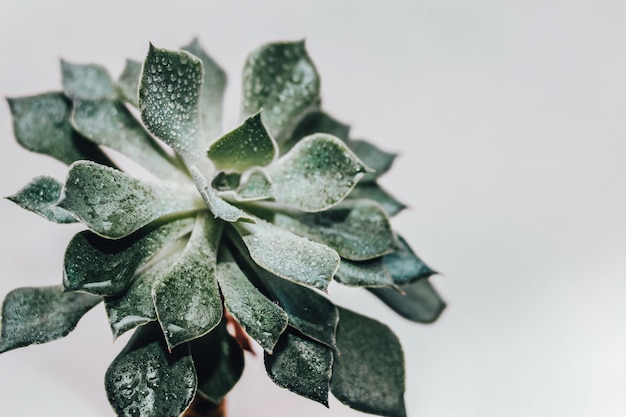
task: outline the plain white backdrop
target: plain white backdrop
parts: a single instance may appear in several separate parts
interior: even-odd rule
[[[0,7],[0,95],[11,97],[60,89],[59,57],[75,63],[104,63],[117,78],[127,57],[143,59],[151,42],[160,47],[175,48],[198,36],[207,51],[227,70],[230,80],[226,105],[226,127],[235,127],[239,103],[241,66],[248,52],[266,41],[304,39],[321,75],[324,106],[332,114],[353,126],[353,133],[401,155],[382,183],[410,207],[393,221],[421,257],[444,274],[433,280],[450,305],[437,324],[419,326],[396,317],[366,292],[333,286],[330,294],[337,302],[376,317],[392,326],[404,345],[407,363],[407,401],[409,417],[624,417],[626,405],[626,2],[605,0],[532,0],[308,1],[54,1],[1,0]],[[88,314],[66,339],[0,355],[0,416],[113,417],[103,387],[104,372],[127,338],[113,343],[101,305]],[[71,235],[82,227],[51,224],[5,200],[0,202],[1,260],[0,298],[17,286],[60,284],[63,251]],[[229,398],[229,416],[320,417],[361,415],[332,400],[330,410],[274,386],[264,373],[261,357],[247,356],[247,372]],[[8,106],[0,103],[0,194],[9,196],[38,174],[65,177],[66,167],[52,159],[22,150],[14,142]]]

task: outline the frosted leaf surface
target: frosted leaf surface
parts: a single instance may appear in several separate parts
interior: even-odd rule
[[[328,407],[328,398],[333,358],[332,350],[327,347],[294,334],[285,333],[281,338],[273,354],[265,353],[265,365],[267,373],[275,384],[302,396],[318,402]]]
[[[331,384],[331,391],[335,397],[345,404],[354,409],[368,413],[391,417],[406,417],[404,399],[405,384],[404,355],[398,339],[388,327],[377,321],[339,307],[339,323],[337,331],[337,344],[338,352],[334,357]]]
[[[238,172],[242,172],[255,166],[260,167],[270,164],[275,158],[278,152],[277,145],[267,131],[262,123],[260,113],[258,113],[245,120],[240,126],[216,140],[208,150],[208,156],[214,164],[217,169],[224,170],[232,170]]]
[[[59,204],[63,208],[73,213],[83,223],[97,234],[114,239],[126,236],[160,217],[171,214],[201,209],[205,206],[196,196],[195,189],[173,186],[163,183],[152,183],[140,180],[120,171],[87,161],[79,161],[71,165],[63,191],[63,196]]]
[[[211,140],[219,136],[222,132],[223,99],[227,81],[227,76],[223,69],[204,51],[197,38],[189,44],[181,48],[191,53],[202,61],[204,72],[204,76],[200,96],[200,114],[205,141],[201,147],[206,150]]]
[[[336,251],[326,246],[296,235],[262,220],[257,220],[256,224],[236,224],[237,228],[252,258],[259,266],[280,277],[325,291],[328,285],[337,269],[340,258]]]
[[[355,287],[386,287],[394,285],[391,275],[386,269],[383,264],[382,258],[376,258],[371,260],[356,262],[342,259],[334,279],[344,285]]]
[[[272,184],[270,179],[264,170],[258,168],[254,168],[247,171],[242,175],[240,184],[236,191],[235,198],[239,201],[254,201],[274,199],[275,196]]]
[[[225,306],[250,337],[257,341],[266,351],[271,352],[279,337],[286,328],[288,321],[288,316],[280,307],[268,299],[248,280],[235,261],[229,257],[218,263],[218,279]]]
[[[420,323],[431,323],[436,321],[447,305],[441,298],[428,279],[422,279],[408,284],[400,285],[398,289],[390,288],[374,288],[368,289],[393,310],[403,317],[409,320]]]
[[[216,274],[216,256],[222,230],[222,223],[209,218],[206,214],[202,214],[197,217],[195,226],[187,245],[177,261],[163,274],[157,278],[152,287],[152,296],[156,309],[159,322],[165,335],[168,346],[172,348],[180,344],[204,335],[220,323],[223,309]]]
[[[71,110],[71,105],[68,99],[61,93],[54,92],[33,96],[7,99],[13,118],[13,127],[15,136],[18,143],[27,150],[48,155],[68,165],[77,160],[87,159],[109,164],[109,160],[95,144],[91,143],[74,131],[69,121]]]
[[[381,186],[374,182],[369,182],[365,183],[359,183],[346,198],[351,200],[356,199],[368,199],[379,203],[389,216],[394,216],[407,207],[407,206],[397,200],[382,188]]]
[[[149,131],[166,143],[182,156],[193,160],[200,157],[202,143],[201,138],[199,108],[200,92],[204,76],[201,60],[185,51],[175,51],[156,48],[152,44],[144,63],[139,92],[139,106],[142,120]]]
[[[208,334],[190,342],[191,349],[198,379],[198,393],[217,404],[222,400],[240,379],[244,366],[244,357],[243,350],[235,338],[230,335],[226,329],[225,320]]]
[[[71,121],[74,128],[84,136],[97,144],[106,146],[119,152],[129,157],[159,177],[166,180],[184,181],[189,178],[176,166],[172,160],[149,135],[121,102],[108,100],[75,100]]]
[[[117,89],[120,97],[125,101],[138,108],[139,86],[142,68],[142,63],[134,60],[127,59],[124,69],[117,82]]]
[[[117,94],[113,81],[105,68],[99,65],[91,64],[75,64],[62,60],[61,61],[62,81],[64,93],[69,97],[73,99],[117,99]]]
[[[121,353],[116,357],[107,370],[105,376],[105,386],[109,402],[119,417],[179,417],[192,401],[197,386],[196,375],[192,358],[188,346],[182,346],[169,353],[158,326],[149,324],[139,328]]]
[[[429,267],[419,258],[415,254],[406,241],[399,235],[398,240],[399,245],[396,251],[384,256],[383,261],[385,266],[393,278],[395,284],[401,285],[417,281],[417,280],[428,277],[437,273]]]
[[[52,222],[64,224],[77,222],[77,219],[67,211],[55,205],[60,197],[63,184],[55,179],[47,176],[39,176],[30,181],[29,183],[15,194],[6,198],[22,207],[37,214]]]
[[[335,137],[327,134],[316,134],[307,137],[298,142],[292,149],[266,169],[272,181],[277,201],[298,209],[309,212],[313,212],[325,210],[340,202],[354,187],[360,178],[369,170],[345,144]]]
[[[246,117],[263,110],[262,118],[271,133],[280,145],[288,139],[297,122],[318,100],[320,89],[320,81],[316,70],[306,51],[304,42],[284,42],[267,44],[252,52],[247,58],[243,72],[243,88],[242,115]]]
[[[92,295],[72,292],[64,292],[62,286],[52,286],[35,288],[29,287],[19,288],[12,291],[6,296],[2,306],[2,323],[0,327],[0,353],[21,347],[49,342],[63,337],[73,330],[83,315],[101,301],[101,298]]]
[[[89,231],[84,231],[77,234],[71,240],[65,252],[64,267],[64,285],[66,289],[74,291],[78,290],[101,295],[118,295],[128,287],[137,269],[150,259],[156,252],[170,242],[189,233],[192,229],[194,222],[194,218],[184,218],[170,221],[158,226],[145,228],[127,237],[116,240],[105,239]]]
[[[275,215],[275,224],[293,232],[324,244],[336,250],[341,257],[353,260],[365,260],[378,257],[394,250],[396,242],[387,215],[378,204],[367,200],[360,200],[341,203],[323,212],[296,214],[289,216],[279,214]]]

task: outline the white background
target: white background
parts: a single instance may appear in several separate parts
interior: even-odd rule
[[[407,401],[409,417],[540,417],[625,416],[626,408],[626,2],[616,0],[432,1],[142,1],[2,1],[0,5],[0,94],[11,97],[60,89],[59,57],[78,63],[103,63],[117,78],[127,57],[143,60],[150,41],[160,47],[175,48],[198,36],[207,50],[228,71],[227,128],[235,125],[239,102],[241,64],[250,50],[267,41],[304,39],[321,75],[325,109],[353,126],[353,133],[401,155],[383,183],[411,207],[393,221],[428,264],[445,274],[433,280],[450,306],[435,326],[416,325],[395,317],[364,291],[330,288],[337,301],[388,322],[400,336],[407,355]],[[103,374],[126,340],[113,344],[101,305],[89,313],[69,337],[49,344],[9,352],[0,356],[0,414],[10,416],[113,416],[103,389]],[[53,225],[5,200],[0,202],[1,262],[0,297],[18,286],[60,284],[62,256],[67,240],[81,227]],[[261,416],[361,416],[332,400],[330,410],[274,386],[264,374],[261,357],[248,357],[246,375],[229,398],[230,417]],[[67,169],[55,160],[21,150],[14,142],[7,104],[0,104],[0,195],[10,195],[40,173],[63,178]]]

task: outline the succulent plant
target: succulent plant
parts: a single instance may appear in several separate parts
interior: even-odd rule
[[[105,373],[105,387],[110,403],[119,416],[180,416],[196,395],[219,404],[241,375],[250,338],[263,348],[266,371],[275,384],[328,406],[329,392],[347,405],[363,412],[395,417],[404,416],[404,357],[398,339],[388,327],[374,319],[335,305],[326,293],[332,279],[346,286],[366,288],[406,319],[425,323],[435,321],[445,306],[427,279],[435,273],[413,253],[406,241],[392,229],[389,218],[405,208],[376,182],[391,167],[395,157],[370,143],[349,137],[349,127],[326,114],[321,108],[319,76],[302,42],[269,43],[250,54],[244,65],[241,125],[222,135],[222,104],[227,76],[195,40],[178,51],[150,47],[144,64],[130,60],[116,82],[102,66],[61,62],[63,91],[9,99],[16,139],[26,149],[53,157],[70,166],[64,183],[48,176],[37,177],[8,199],[56,224],[80,222],[88,229],[75,234],[66,248],[62,285],[16,289],[6,296],[2,309],[0,352],[57,339],[69,333],[87,311],[103,301],[114,338],[134,329],[133,336]],[[146,169],[121,170],[121,154]]]

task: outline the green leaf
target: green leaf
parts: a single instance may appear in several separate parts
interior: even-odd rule
[[[201,60],[185,51],[175,51],[156,48],[151,44],[144,64],[139,91],[139,105],[142,120],[150,132],[165,142],[182,156],[193,160],[201,157],[201,139],[199,108],[200,93],[204,75]]]
[[[181,48],[189,52],[201,60],[204,72],[204,76],[200,96],[200,114],[205,138],[209,141],[219,136],[222,132],[222,125],[223,99],[226,86],[227,78],[225,71],[210,57],[204,51],[197,38],[196,38],[189,44]],[[208,143],[203,148],[208,147]]]
[[[105,386],[109,401],[118,416],[165,417],[179,417],[190,404],[196,391],[197,383],[193,361],[188,346],[182,346],[169,353],[157,325],[149,324],[138,329],[122,352],[112,362],[105,375]]]
[[[33,212],[53,222],[62,224],[73,223],[77,221],[69,212],[55,205],[60,199],[63,184],[55,179],[47,176],[40,176],[35,178],[15,194],[6,198],[25,209]]]
[[[129,157],[162,179],[184,181],[188,179],[186,175],[150,136],[122,103],[118,101],[104,100],[75,100],[73,113],[70,120],[75,129],[84,136],[97,144],[106,146],[119,152]]]
[[[126,62],[125,67],[117,82],[117,89],[120,96],[123,100],[138,108],[139,90],[139,85],[142,69],[142,63],[134,60],[127,59]]]
[[[267,351],[271,353],[279,337],[287,327],[288,321],[287,313],[263,295],[247,278],[229,254],[217,264],[218,280],[224,300],[224,305],[245,331]]]
[[[381,256],[394,250],[396,243],[387,215],[378,204],[367,200],[362,200],[341,203],[323,212],[286,215],[277,214],[275,218],[275,224],[286,229],[324,244],[336,250],[340,256],[347,259],[361,261]]]
[[[44,343],[64,337],[73,330],[83,315],[101,301],[101,297],[72,292],[64,292],[61,286],[32,288],[26,287],[13,290],[6,297],[2,306],[2,324],[0,328],[0,353],[25,346]]]
[[[216,404],[220,403],[238,381],[243,371],[244,365],[244,359],[243,350],[237,341],[227,332],[225,321],[224,321],[208,334],[190,342],[190,344],[198,378],[198,393]]]
[[[160,249],[170,242],[183,236],[191,231],[194,223],[194,218],[183,218],[145,228],[127,237],[116,240],[105,239],[88,231],[80,232],[73,237],[66,249],[64,263],[64,285],[66,289],[74,291],[78,290],[106,296],[118,295],[128,287],[136,271]]]
[[[336,137],[326,134],[316,134],[303,139],[267,169],[273,185],[277,201],[300,210],[311,212],[326,210],[341,201],[354,187],[358,181],[369,169]]]
[[[409,320],[420,323],[431,323],[436,321],[446,307],[446,303],[441,298],[428,279],[421,279],[421,280],[400,286],[396,289],[390,288],[370,288],[369,290],[397,313],[403,317]]]
[[[295,130],[292,136],[293,144],[303,138],[318,133],[326,133],[335,136],[345,142],[349,137],[350,126],[339,121],[322,111],[313,111],[304,117]]]
[[[195,190],[164,183],[152,183],[137,179],[123,172],[94,163],[85,161],[79,161],[71,165],[67,178],[59,206],[71,212],[84,224],[97,234],[114,239],[126,236],[160,217],[175,213],[187,212],[203,208],[204,204],[196,197]]]
[[[219,324],[222,318],[222,304],[216,274],[216,262],[217,250],[222,230],[222,223],[209,218],[206,214],[199,214],[194,229],[185,249],[175,264],[165,273],[157,278],[153,285],[152,294],[159,322],[166,337],[167,344],[170,349],[178,345],[206,334]]]
[[[399,245],[396,251],[384,256],[383,260],[385,266],[393,278],[395,284],[400,285],[411,283],[423,278],[426,278],[436,273],[436,272],[426,265],[421,259],[417,257],[408,244],[402,237],[398,235],[398,241]]]
[[[255,224],[245,224],[239,223],[235,225],[253,260],[260,266],[270,272],[282,278],[313,287],[325,291],[337,269],[340,259],[336,251],[326,246],[296,235],[290,232],[259,219]]]
[[[350,140],[346,142],[348,146],[363,162],[367,166],[373,170],[367,173],[361,180],[362,183],[370,182],[374,181],[388,171],[392,165],[397,155],[394,153],[389,153],[381,150],[371,143],[363,140]]]
[[[117,99],[117,93],[113,81],[105,68],[99,65],[89,64],[73,64],[61,59],[62,80],[63,88],[65,95],[73,99],[90,99],[94,100],[99,99]]]
[[[383,264],[382,258],[376,258],[371,260],[355,262],[342,259],[337,272],[335,276],[335,280],[345,285],[353,287],[385,287],[393,285],[392,277]]]
[[[405,379],[403,350],[395,334],[386,326],[379,322],[339,307],[339,323],[337,331],[337,345],[339,353],[335,354],[332,372],[331,391],[335,397],[345,404],[354,409],[368,413],[391,417],[405,417],[406,413],[404,401]]]
[[[275,196],[272,184],[270,179],[264,170],[256,168],[254,168],[247,171],[242,175],[240,184],[237,190],[236,189],[235,199],[239,201],[254,201],[274,199]]]
[[[245,63],[243,74],[243,91],[242,114],[248,116],[263,110],[263,120],[270,131],[279,144],[283,143],[291,134],[297,123],[311,107],[317,104],[320,90],[320,80],[313,63],[306,52],[304,41],[272,43],[265,45],[250,54]]]
[[[265,353],[265,366],[268,374],[274,383],[297,394],[318,402],[328,407],[328,398],[333,358],[332,350],[327,347],[293,334],[285,333],[273,354]]]
[[[232,191],[238,188],[240,183],[241,177],[240,173],[219,171],[213,178],[211,182],[211,187],[218,191]]]
[[[267,166],[274,160],[278,152],[277,145],[267,131],[261,120],[260,113],[256,113],[245,120],[240,126],[216,140],[208,150],[208,156],[214,164],[217,169],[224,170],[232,170],[238,172],[243,172],[253,167]]]
[[[68,165],[77,160],[88,159],[108,165],[112,164],[109,160],[96,145],[88,141],[73,130],[69,122],[71,107],[69,100],[61,93],[54,92],[33,96],[7,99],[13,118],[13,127],[16,139],[21,146],[31,151],[48,155]]]
[[[369,182],[365,183],[358,183],[348,196],[347,199],[351,200],[356,199],[367,199],[378,202],[388,214],[389,216],[393,216],[404,210],[407,206],[397,200],[387,192],[378,184],[375,182]]]

